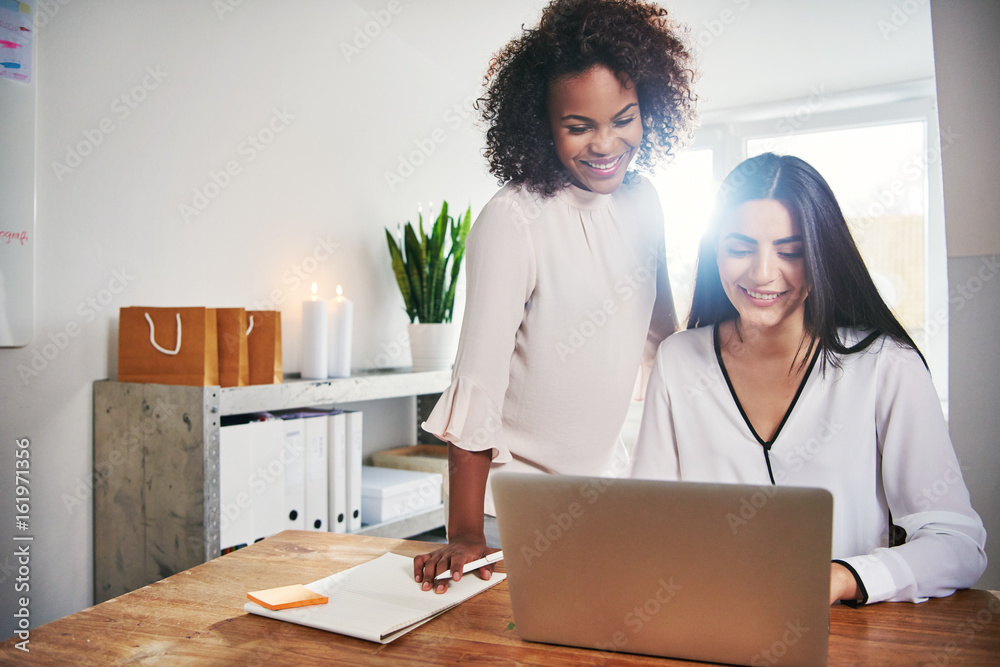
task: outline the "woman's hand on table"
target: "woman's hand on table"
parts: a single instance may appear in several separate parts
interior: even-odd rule
[[[462,570],[465,564],[484,557],[494,550],[487,547],[484,536],[452,539],[449,544],[428,554],[419,555],[414,558],[414,577],[416,582],[421,584],[422,590],[429,591],[433,588],[436,594],[444,593],[448,587],[448,580],[433,581],[436,575],[450,571],[454,581],[459,581],[463,575]],[[474,571],[482,579],[487,580],[491,578],[494,565],[488,564]]]

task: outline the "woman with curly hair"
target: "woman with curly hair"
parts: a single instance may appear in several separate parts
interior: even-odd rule
[[[459,580],[464,565],[500,546],[487,476],[498,469],[548,473],[621,476],[628,471],[628,454],[619,437],[631,396],[641,394],[658,344],[676,328],[664,254],[662,212],[653,186],[631,168],[650,169],[667,158],[692,128],[694,100],[688,52],[662,8],[637,0],[555,0],[545,8],[540,23],[506,45],[491,62],[480,112],[488,125],[486,157],[502,188],[483,209],[468,238],[467,302],[452,382],[423,427],[449,443],[449,545],[414,559],[414,576],[424,590],[446,591],[447,582],[434,583],[435,575],[449,571]],[[476,570],[480,577],[489,578],[492,565]]]

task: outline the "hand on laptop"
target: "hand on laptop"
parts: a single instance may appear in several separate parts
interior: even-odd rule
[[[452,571],[452,580],[459,581],[463,575],[462,571],[465,564],[481,558],[494,551],[487,547],[484,536],[480,535],[478,537],[460,538],[452,539],[448,545],[428,554],[423,554],[413,558],[415,582],[421,583],[422,590],[429,591],[433,588],[435,593],[444,593],[448,587],[448,580],[434,581],[435,576],[444,572]],[[476,575],[485,580],[491,579],[494,565],[490,564],[475,570]]]

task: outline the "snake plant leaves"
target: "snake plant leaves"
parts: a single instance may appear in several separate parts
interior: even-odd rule
[[[398,285],[404,300],[404,305],[407,313],[410,317],[412,321],[416,314],[411,294],[410,284],[402,254],[393,237],[390,231],[386,229],[386,234],[391,260],[392,268]]]
[[[386,228],[393,270],[404,301],[404,305],[411,322],[419,321],[425,323],[451,322],[453,315],[454,299],[462,261],[464,257],[465,241],[471,226],[471,205],[457,221],[449,215],[447,202],[443,202],[441,210],[431,227],[430,236],[424,232],[423,215],[419,214],[417,230],[407,221],[402,239],[398,242]]]

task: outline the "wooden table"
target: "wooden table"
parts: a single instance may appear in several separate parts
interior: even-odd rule
[[[15,648],[16,636],[0,644],[0,663],[71,665],[141,664],[262,665],[358,664],[401,665],[470,662],[537,665],[605,665],[628,664],[690,665],[695,663],[523,642],[515,633],[506,581],[385,646],[244,613],[246,591],[312,581],[368,560],[387,551],[412,556],[434,548],[434,544],[382,538],[289,530],[269,539],[30,631],[30,655]],[[921,604],[885,603],[858,610],[835,605],[831,610],[830,665],[1000,665],[1000,595],[991,591],[969,590]]]

